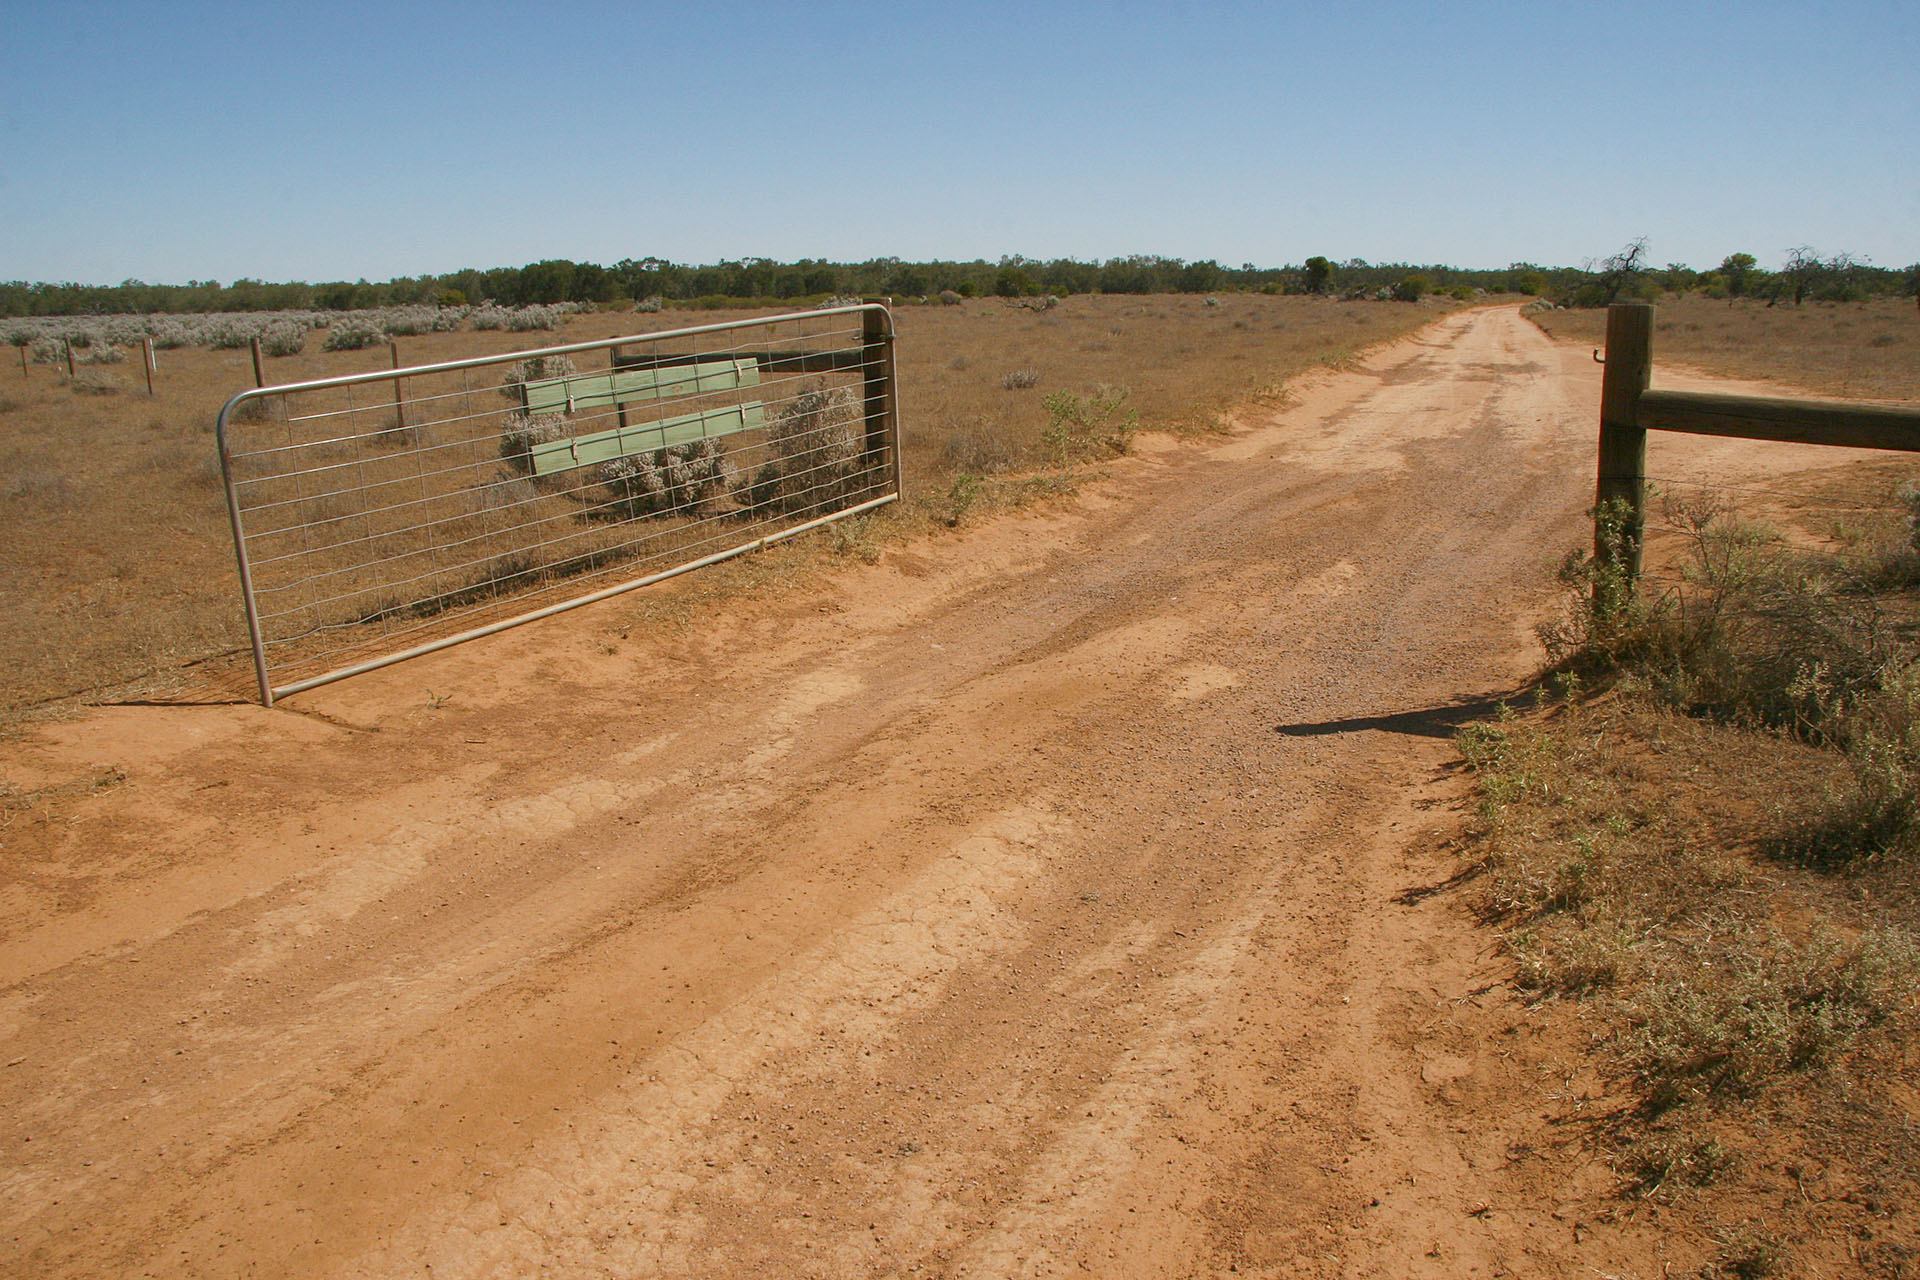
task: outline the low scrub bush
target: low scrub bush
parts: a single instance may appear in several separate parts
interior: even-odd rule
[[[569,434],[569,421],[564,414],[530,415],[523,412],[513,412],[508,415],[503,425],[498,447],[502,459],[522,474],[531,474],[533,467],[531,452],[535,446],[564,438]]]
[[[1102,386],[1088,399],[1063,391],[1048,395],[1043,402],[1050,420],[1041,437],[1059,465],[1065,466],[1077,461],[1122,455],[1130,450],[1133,433],[1139,428],[1138,412],[1126,406],[1131,394],[1126,387]]]
[[[509,413],[503,425],[498,447],[502,458],[520,473],[532,472],[531,449],[536,445],[563,438],[569,433],[569,418],[564,414],[547,414],[531,416],[521,409]],[[525,357],[507,366],[499,391],[503,398],[516,405],[524,405],[526,384],[570,375],[578,371],[574,361],[566,355]]]
[[[461,309],[420,305],[416,306],[387,308],[379,313],[378,325],[389,336],[413,336],[457,330],[461,327],[464,316]]]
[[[368,317],[356,315],[336,322],[328,329],[322,345],[324,351],[342,351],[363,349],[384,340],[386,335],[377,323]]]
[[[615,494],[613,509],[627,518],[652,515],[691,514],[726,494],[732,475],[721,439],[710,437],[669,448],[617,458],[602,465],[599,476]]]
[[[78,371],[70,380],[68,384],[71,390],[81,394],[104,396],[117,394],[125,388],[119,379],[110,374],[94,370]]]
[[[507,314],[504,327],[509,331],[518,332],[557,330],[567,310],[560,307],[535,305],[511,310]]]
[[[799,393],[778,414],[767,432],[771,455],[736,496],[742,505],[756,512],[828,511],[836,508],[861,487],[862,415],[859,399],[849,388],[814,388]]]
[[[1863,1031],[1907,1013],[1920,986],[1920,953],[1911,937],[1895,928],[1880,928],[1846,942],[1823,928],[1799,942],[1767,929],[1737,948],[1729,948],[1659,972],[1649,985],[1627,1045],[1628,1058],[1655,1108],[1663,1108],[1714,1092],[1748,1093],[1773,1077],[1831,1059]]]
[[[308,336],[312,331],[310,326],[295,321],[277,321],[267,326],[260,335],[261,349],[264,354],[271,357],[283,358],[298,355],[303,351]]]
[[[1603,511],[1598,523],[1608,556],[1569,556],[1561,576],[1577,594],[1568,621],[1542,629],[1550,657],[1558,669],[1639,689],[1683,712],[1783,731],[1844,753],[1849,780],[1792,821],[1777,841],[1777,851],[1801,861],[1838,865],[1858,858],[1920,853],[1920,659],[1910,627],[1898,621],[1912,610],[1891,607],[1885,590],[1910,590],[1916,578],[1915,552],[1920,549],[1920,497],[1902,491],[1908,514],[1895,535],[1859,532],[1839,555],[1790,550],[1776,531],[1738,519],[1711,501],[1668,505],[1667,521],[1686,538],[1687,555],[1680,582],[1666,591],[1634,590],[1615,567],[1624,538],[1624,507]]]
[[[1028,366],[1008,372],[1002,378],[1002,387],[1007,390],[1029,389],[1037,385],[1040,380],[1040,371],[1032,366]]]
[[[260,332],[260,325],[254,318],[238,316],[211,317],[208,322],[201,326],[199,337],[201,343],[217,350],[247,348]]]
[[[1433,287],[1431,280],[1424,275],[1413,274],[1405,277],[1392,287],[1391,295],[1394,300],[1404,302],[1417,302],[1424,296],[1432,291]]]

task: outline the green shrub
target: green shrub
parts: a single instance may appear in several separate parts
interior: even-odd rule
[[[1042,435],[1043,441],[1053,453],[1057,465],[1064,466],[1085,459],[1126,454],[1130,449],[1132,435],[1139,427],[1138,411],[1128,408],[1122,413],[1131,394],[1129,388],[1103,385],[1088,400],[1064,391],[1051,394],[1042,401],[1050,420]]]
[[[1416,273],[1402,278],[1392,289],[1392,296],[1394,300],[1405,302],[1418,302],[1421,298],[1432,290],[1432,283],[1426,276]]]

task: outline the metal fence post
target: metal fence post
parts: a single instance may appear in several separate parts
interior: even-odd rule
[[[1608,314],[1599,439],[1595,518],[1595,560],[1620,571],[1629,594],[1641,570],[1644,523],[1646,432],[1638,423],[1638,401],[1650,384],[1652,330],[1655,308],[1643,302],[1610,305]],[[1621,521],[1610,537],[1607,525],[1615,503],[1624,504]]]
[[[899,463],[893,392],[893,331],[890,313],[879,299],[865,299],[873,308],[861,312],[864,416],[866,427],[863,468],[869,476],[868,492],[880,490],[884,484],[880,477],[882,465],[891,458],[898,488]]]

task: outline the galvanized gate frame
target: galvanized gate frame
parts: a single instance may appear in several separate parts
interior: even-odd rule
[[[218,413],[215,435],[261,704],[271,708],[277,699],[575,609],[786,541],[814,529],[897,502],[902,490],[893,318],[886,304],[869,303],[776,315],[458,360],[247,389],[231,397]],[[430,640],[391,653],[278,685],[272,682],[229,440],[229,425],[248,403],[274,397],[495,366],[509,360],[571,355],[677,340],[834,315],[860,316],[866,457],[885,457],[893,491],[707,555],[546,606]]]

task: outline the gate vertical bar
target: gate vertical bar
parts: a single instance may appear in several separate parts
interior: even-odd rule
[[[870,299],[870,308],[862,312],[862,360],[864,383],[864,417],[866,428],[863,469],[869,477],[867,492],[871,493],[881,487],[879,473],[884,459],[890,459],[898,493],[899,455],[893,386],[893,352],[894,338],[891,314],[882,304]]]
[[[271,708],[274,704],[274,692],[269,673],[262,629],[240,503],[233,472],[233,464],[227,436],[228,423],[237,405],[252,397],[252,393],[242,392],[228,401],[217,417],[215,430],[216,444],[235,547],[237,566],[256,677],[263,707]]]
[[[1618,571],[1626,595],[1630,595],[1641,570],[1644,524],[1646,433],[1638,424],[1638,401],[1650,384],[1652,330],[1655,308],[1647,303],[1612,304],[1608,313],[1599,438],[1595,515],[1595,559]],[[1616,502],[1625,506],[1615,537],[1609,535],[1608,526]],[[1595,582],[1596,600],[1603,589],[1602,582]]]

